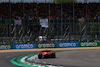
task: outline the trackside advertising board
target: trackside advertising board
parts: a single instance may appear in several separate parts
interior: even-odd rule
[[[99,42],[79,42],[79,47],[93,47],[96,46],[94,47],[99,46]]]
[[[57,47],[56,43],[37,43],[36,46],[36,48],[56,48]]]
[[[13,49],[31,49],[36,48],[36,44],[32,43],[28,44],[13,44]]]
[[[61,43],[57,43],[57,48],[61,48],[72,47],[78,47],[78,45],[79,47],[78,42],[63,42]]]
[[[0,50],[12,49],[13,49],[13,44],[6,44],[8,45],[4,44],[5,45],[0,44]]]

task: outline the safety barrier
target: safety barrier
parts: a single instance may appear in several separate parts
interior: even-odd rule
[[[20,44],[3,44],[5,45],[1,44],[0,45],[0,50],[13,49],[29,49],[42,48],[62,48],[75,47],[99,47],[100,46],[100,42],[63,42],[59,43],[34,43]]]

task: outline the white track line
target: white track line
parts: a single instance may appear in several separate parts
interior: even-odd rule
[[[35,55],[28,58],[27,56],[26,56],[22,58],[21,57],[21,62],[26,63],[30,65],[32,64],[30,63],[25,61],[25,59],[27,59],[31,61],[34,60],[36,62],[41,62],[38,58],[38,57],[39,56]],[[48,66],[49,67],[63,67],[61,66],[57,66],[49,65],[43,66],[39,64],[35,64],[34,62],[33,66],[44,67]],[[46,63],[45,61],[44,63]]]

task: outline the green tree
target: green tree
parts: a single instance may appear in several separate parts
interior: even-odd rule
[[[75,0],[54,0],[54,4],[56,2],[57,3],[61,3],[61,2],[65,3],[72,2],[78,2]]]

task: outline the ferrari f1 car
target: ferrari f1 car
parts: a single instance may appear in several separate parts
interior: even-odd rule
[[[43,58],[55,58],[56,57],[55,52],[54,52],[51,50],[44,50],[46,51],[41,51],[38,55],[39,60],[40,59]]]

